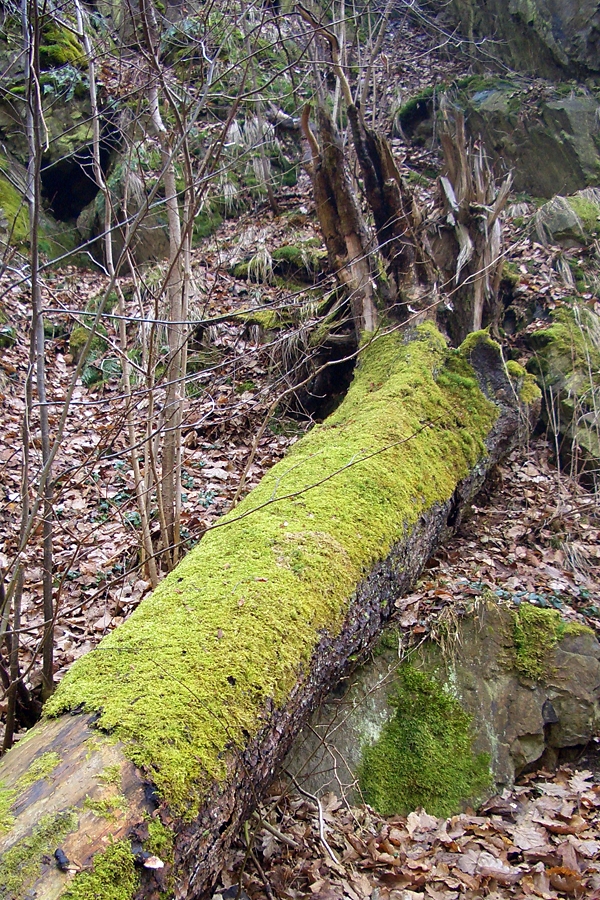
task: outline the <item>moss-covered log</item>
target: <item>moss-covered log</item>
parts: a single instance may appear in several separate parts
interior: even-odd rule
[[[524,386],[506,373],[498,347],[484,334],[472,336],[460,351],[452,351],[432,325],[425,324],[408,339],[399,333],[375,337],[366,345],[346,399],[323,425],[315,427],[199,545],[120,628],[74,666],[48,705],[44,720],[6,756],[0,767],[1,898],[101,898],[201,897],[214,881],[231,840],[271,780],[297,733],[328,687],[364,656],[393,612],[395,600],[412,585],[427,558],[459,519],[461,507],[480,487],[489,469],[512,444],[533,409],[518,400]]]

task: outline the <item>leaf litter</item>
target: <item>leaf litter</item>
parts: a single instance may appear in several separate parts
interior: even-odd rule
[[[247,840],[239,839],[232,849],[213,898],[233,897],[236,884],[253,900],[275,897],[290,900],[310,896],[323,900],[437,900],[523,898],[586,898],[600,900],[600,784],[596,773],[563,766],[554,774],[544,770],[522,778],[518,785],[487,801],[477,813],[472,810],[441,820],[421,810],[385,819],[366,806],[351,807],[329,792],[320,800],[327,839],[338,860],[332,861],[319,838],[318,809],[313,801],[292,795],[283,782],[276,784],[260,810],[260,822]]]

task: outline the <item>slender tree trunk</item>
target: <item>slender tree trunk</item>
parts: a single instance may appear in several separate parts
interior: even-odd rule
[[[30,358],[35,370],[37,397],[39,408],[40,432],[42,456],[42,470],[48,466],[50,459],[50,437],[45,370],[45,342],[39,269],[39,227],[41,203],[40,186],[41,155],[43,142],[39,55],[41,24],[37,0],[23,0],[23,28],[27,75],[26,130],[29,155],[26,194],[29,213],[30,239],[31,297],[32,309]],[[52,472],[48,467],[45,483],[40,488],[43,492],[43,607],[45,623],[44,629],[42,679],[42,698],[47,699],[54,691],[53,659],[54,645],[53,562],[53,533]]]

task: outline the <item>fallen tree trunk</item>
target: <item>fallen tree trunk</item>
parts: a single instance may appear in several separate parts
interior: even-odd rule
[[[533,408],[518,401],[529,386],[508,378],[499,349],[485,334],[472,335],[460,351],[451,351],[432,324],[424,324],[409,339],[398,333],[375,337],[364,347],[355,378],[343,403],[323,425],[315,427],[263,479],[258,487],[195,548],[128,620],[75,665],[47,706],[46,718],[2,760],[0,897],[74,900],[152,898],[167,890],[180,898],[201,898],[215,881],[231,841],[267,787],[297,733],[326,690],[363,657],[394,610],[394,601],[410,588],[432,551],[456,524],[463,506],[477,492],[489,470],[513,444]]]

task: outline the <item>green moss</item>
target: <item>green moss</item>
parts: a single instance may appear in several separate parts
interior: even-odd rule
[[[417,117],[424,114],[427,107],[431,102],[434,94],[435,89],[433,86],[429,86],[408,100],[400,109],[398,113],[398,119],[402,127],[410,123]]]
[[[172,830],[164,825],[159,819],[151,818],[147,822],[149,834],[149,838],[144,842],[144,846],[147,851],[156,856],[166,863],[172,862],[174,849],[174,834]]]
[[[27,895],[27,888],[35,880],[46,857],[51,857],[55,849],[60,846],[65,837],[76,829],[78,822],[76,813],[69,809],[54,816],[48,815],[43,816],[33,830],[31,834],[21,839],[2,855],[0,862],[0,900],[20,900]]]
[[[591,395],[600,369],[600,341],[597,315],[583,305],[570,307],[566,306],[554,311],[552,325],[531,335],[530,340],[536,354],[527,366],[537,375],[543,387],[564,390],[567,395],[575,397],[585,394]]]
[[[83,325],[75,325],[72,330],[69,341],[69,349],[75,361],[78,361],[84,349],[90,333],[90,329]],[[99,324],[97,331],[92,340],[87,355],[87,360],[92,361],[102,355],[107,348],[107,343],[103,336],[107,333],[105,328]]]
[[[526,369],[517,362],[513,360],[508,360],[506,364],[506,368],[510,378],[516,380],[526,375]]]
[[[0,834],[11,829],[14,819],[10,809],[20,794],[40,779],[48,777],[60,762],[60,756],[55,752],[50,751],[35,759],[25,773],[20,777],[11,789],[0,782]]]
[[[16,791],[6,786],[4,782],[0,782],[0,834],[10,830],[14,822],[14,817],[11,811],[12,806],[16,797]]]
[[[16,783],[16,787],[18,791],[23,791],[40,779],[47,778],[58,765],[61,759],[58,753],[50,751],[42,755],[32,762],[29,768]]]
[[[195,244],[214,234],[223,221],[222,215],[217,211],[206,209],[199,213],[194,219],[193,234],[193,240]]]
[[[231,271],[231,274],[236,278],[246,280],[248,279],[249,267],[248,262],[241,262],[236,264]]]
[[[282,309],[260,309],[242,314],[238,317],[247,325],[257,325],[265,331],[271,331],[281,329],[291,323],[291,316]]]
[[[186,375],[192,375],[218,365],[223,359],[223,353],[217,347],[210,347],[189,355],[187,359],[186,370]]]
[[[121,787],[121,769],[119,764],[114,764],[105,767],[105,768],[97,777],[100,782],[104,784],[111,784]]]
[[[517,393],[520,401],[526,405],[530,405],[540,400],[542,395],[541,391],[534,376],[530,374],[517,362],[513,360],[509,360],[506,364],[506,368],[511,381],[515,382]]]
[[[520,273],[517,264],[509,261],[504,261],[502,268],[502,281],[514,288],[520,283]]]
[[[160,897],[172,897],[175,885],[174,872],[174,850],[175,838],[173,830],[164,825],[158,818],[149,818],[147,820],[149,836],[144,843],[144,849],[148,852],[162,860],[165,865],[163,872],[165,879],[165,888]]]
[[[491,337],[488,328],[480,331],[470,333],[463,342],[459,348],[462,355],[467,359],[468,359],[473,351],[483,344],[491,348],[497,349],[498,345]]]
[[[440,376],[456,359],[431,323],[421,326],[410,342],[394,332],[365,346],[355,377],[346,397],[331,417],[299,441],[236,509],[221,521],[118,629],[105,638],[97,649],[76,663],[46,707],[49,715],[80,707],[98,712],[97,726],[122,739],[125,753],[146,773],[175,812],[192,817],[212,780],[226,777],[229,757],[262,728],[266,709],[284,704],[300,673],[305,672],[324,630],[335,636],[341,626],[357,582],[402,539],[427,508],[451,497],[458,482],[485,452],[484,440],[498,412],[479,390],[474,375],[444,384]]]
[[[83,804],[83,808],[90,811],[99,817],[112,821],[116,819],[118,812],[122,811],[127,809],[127,801],[124,795],[118,794],[110,797],[105,797],[99,800],[86,796]]]
[[[12,245],[17,245],[29,240],[29,220],[27,208],[24,198],[14,185],[0,172],[0,232],[5,231]],[[2,229],[2,219],[6,220]]]
[[[314,247],[309,241],[296,245],[285,245],[272,251],[273,269],[280,272],[290,271],[314,274],[322,270],[327,258],[327,252],[319,247]]]
[[[600,206],[578,194],[566,198],[569,205],[581,221],[584,232],[591,236],[597,234],[600,228]]]
[[[448,693],[433,679],[405,664],[398,671],[399,684],[390,701],[395,713],[385,726],[377,742],[365,748],[359,771],[359,782],[366,801],[384,815],[401,814],[423,806],[429,814],[446,817],[459,812],[466,802],[479,800],[492,783],[488,755],[473,753],[471,719],[464,711],[458,701]]]
[[[75,35],[61,24],[53,20],[49,20],[42,28],[42,40],[40,48],[40,63],[43,69],[57,68],[66,65],[83,68],[86,64],[85,55],[81,44]]]
[[[514,631],[515,663],[518,673],[525,678],[535,681],[543,681],[551,672],[551,655],[560,638],[565,632],[565,626],[559,612],[555,610],[542,609],[523,602],[515,615]]]
[[[61,900],[131,900],[139,886],[139,877],[136,871],[132,852],[128,841],[119,841],[109,846],[104,853],[95,855],[93,869],[89,871],[78,873],[69,887],[61,895]]]

